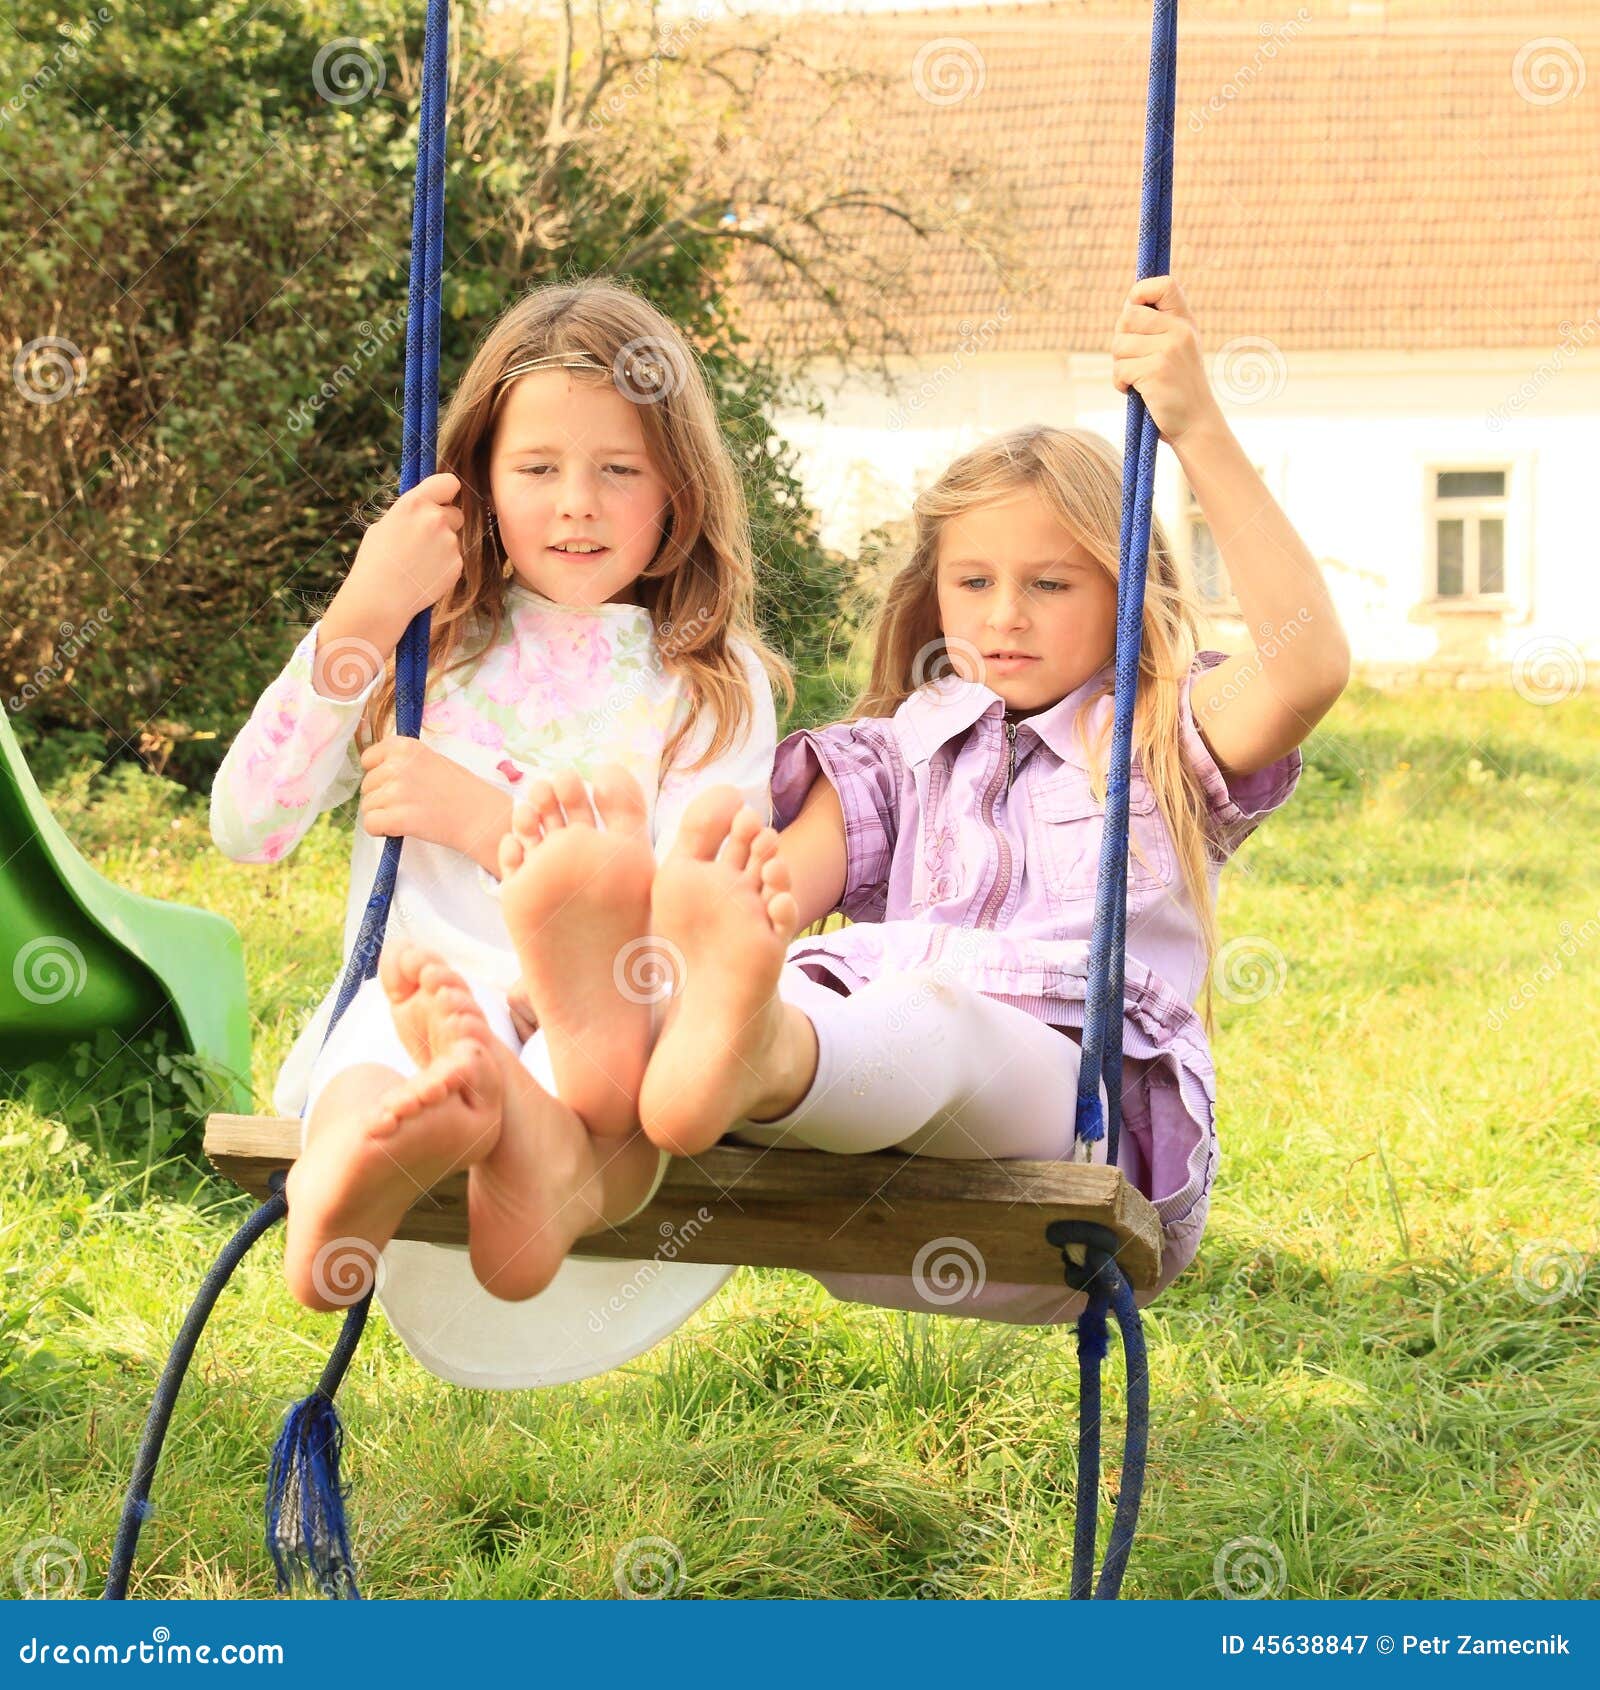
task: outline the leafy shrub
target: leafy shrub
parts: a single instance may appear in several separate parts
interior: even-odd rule
[[[206,1059],[175,1048],[165,1028],[125,1044],[111,1029],[99,1028],[93,1038],[74,1044],[62,1059],[33,1064],[21,1074],[25,1104],[37,1114],[60,1123],[85,1140],[92,1140],[102,1156],[114,1161],[137,1160],[148,1170],[173,1157],[195,1164],[200,1160],[205,1117],[222,1106],[229,1092],[224,1072]]]
[[[296,639],[341,581],[362,535],[361,512],[392,483],[399,457],[411,185],[423,9],[407,0],[148,0],[133,9],[35,5],[0,36],[0,86],[22,89],[0,123],[0,170],[18,189],[0,197],[0,235],[16,257],[0,302],[0,338],[21,373],[0,399],[0,517],[19,549],[1,581],[0,692],[9,708],[98,738],[102,756],[133,754],[195,789],[207,787],[224,750]],[[612,195],[588,137],[567,152],[552,190],[535,167],[553,93],[539,57],[496,62],[479,0],[455,7],[441,363],[446,392],[494,315],[532,284],[610,270],[633,245],[642,255],[626,276],[682,327],[704,356],[749,493],[766,631],[806,669],[818,669],[841,572],[819,546],[787,449],[769,427],[778,378],[750,352],[719,305],[725,245],[703,227],[648,244],[694,167],[686,148],[664,137],[653,196]],[[371,90],[348,103],[328,97],[327,49],[355,40],[373,67]],[[567,211],[558,234],[530,240],[523,226],[553,190]],[[46,239],[38,207],[55,208]]]

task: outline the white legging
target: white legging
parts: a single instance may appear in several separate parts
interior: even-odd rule
[[[932,970],[895,973],[846,996],[807,972],[808,964],[785,964],[779,995],[807,1015],[818,1034],[818,1068],[809,1091],[792,1112],[773,1122],[739,1124],[730,1136],[749,1144],[858,1153],[890,1148],[940,1158],[1064,1159],[1072,1156],[1081,1046],[1060,1029]],[[1104,1138],[1089,1159],[1105,1161]]]
[[[948,1159],[1015,1158],[1053,1161],[1072,1157],[1081,1048],[1069,1033],[930,970],[890,975],[848,995],[822,982],[828,975],[821,964],[788,964],[782,973],[780,995],[811,1018],[818,1040],[818,1072],[806,1095],[791,1113],[770,1123],[740,1123],[728,1137],[745,1144],[856,1153],[890,1148]],[[1085,1299],[1061,1286],[1018,1284],[990,1280],[978,1248],[961,1237],[932,1238],[899,1272],[857,1273],[810,1270],[836,1298],[876,1306],[1020,1324],[1053,1324],[1076,1319]],[[1107,1144],[1102,1136],[1087,1159],[1104,1164]]]

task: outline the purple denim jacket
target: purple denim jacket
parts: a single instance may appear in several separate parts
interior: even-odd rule
[[[986,686],[951,676],[917,690],[893,715],[791,733],[778,745],[772,783],[774,826],[790,824],[820,771],[839,792],[847,839],[846,883],[839,908],[855,925],[793,943],[788,961],[822,966],[851,992],[888,972],[947,964],[970,986],[1081,1036],[1104,809],[1092,796],[1074,719],[1087,706],[1090,743],[1114,708],[1110,696],[1087,702],[1113,672],[1110,664],[1053,706],[1016,724],[1005,723],[1003,699]],[[1175,846],[1135,755],[1130,777],[1130,843],[1123,1034],[1124,1068],[1119,1166],[1154,1203],[1165,1230],[1161,1289],[1194,1257],[1204,1225],[1216,1166],[1215,1075],[1203,1027],[1193,1005],[1205,980],[1197,915],[1181,881]],[[1224,777],[1197,729],[1190,704],[1194,677],[1227,658],[1209,649],[1198,654],[1179,696],[1182,749],[1205,787],[1213,895],[1222,863],[1295,788],[1302,766],[1298,748],[1242,780]],[[1073,1318],[1081,1300],[1056,1291],[1013,1286],[1014,1296],[960,1312],[1027,1323]],[[830,1275],[822,1280],[838,1295],[899,1307],[924,1307],[906,1280],[907,1301],[888,1301],[886,1280]]]

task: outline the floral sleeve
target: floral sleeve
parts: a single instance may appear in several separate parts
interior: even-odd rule
[[[380,677],[376,675],[362,692],[348,699],[330,699],[317,690],[312,679],[317,632],[314,626],[302,639],[279,677],[267,688],[218,769],[211,792],[210,824],[213,841],[229,859],[249,863],[278,861],[291,850],[319,815],[339,804],[359,789],[363,773],[353,737],[365,706]]]

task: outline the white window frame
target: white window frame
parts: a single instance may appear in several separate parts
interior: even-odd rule
[[[1517,563],[1515,554],[1514,519],[1517,515],[1519,466],[1511,456],[1478,457],[1463,455],[1425,464],[1424,519],[1426,534],[1426,573],[1423,596],[1430,607],[1446,609],[1509,610],[1514,604]],[[1460,518],[1464,520],[1463,592],[1444,596],[1439,589],[1438,522],[1443,518]],[[1476,521],[1486,517],[1500,519],[1502,535],[1502,589],[1487,594],[1478,590],[1479,552]],[[1440,474],[1500,472],[1505,478],[1504,494],[1467,497],[1443,497],[1437,491]]]

